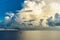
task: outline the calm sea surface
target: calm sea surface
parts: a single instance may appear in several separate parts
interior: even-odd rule
[[[13,29],[14,30],[8,29],[9,30],[1,29],[0,30],[0,40],[18,40],[18,31]]]
[[[47,31],[49,30],[30,30],[26,31],[28,30],[23,31],[13,30],[0,30],[0,40],[60,40],[60,31],[55,31],[51,30]]]

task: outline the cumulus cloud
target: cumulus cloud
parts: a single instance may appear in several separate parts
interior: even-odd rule
[[[11,17],[7,16],[3,19],[5,19],[5,23],[6,22],[10,21],[10,18]]]
[[[6,15],[10,16],[12,18],[14,15],[15,14],[11,12],[7,12]]]
[[[56,25],[56,23],[60,21],[58,17],[58,21],[55,17],[56,13],[60,13],[60,5],[59,7],[60,3],[54,2],[48,3],[48,4],[43,0],[25,0],[24,3],[24,8],[20,10],[17,11],[19,12],[15,15],[16,14],[9,12],[11,13],[7,12],[5,18],[5,23],[7,21],[8,22],[10,27],[14,27],[18,28],[16,27],[23,28],[41,28],[41,27],[45,28],[50,26],[51,24],[51,26]]]
[[[0,24],[0,27],[4,26],[2,27],[6,28],[10,28],[12,23],[14,22],[13,19],[15,18],[12,18],[16,15],[15,14],[11,12],[7,12],[4,18],[4,22],[3,20]],[[13,27],[12,26],[12,28],[13,28]]]
[[[36,28],[40,28],[41,26],[45,28],[45,27],[49,27],[50,26],[46,23],[48,22],[47,19],[51,17],[52,15],[53,18],[50,20],[48,21],[50,22],[53,22],[55,20],[54,17],[54,15],[58,12],[59,14],[60,10],[60,5],[59,7],[60,3],[54,2],[53,2],[46,4],[47,3],[43,0],[42,1],[40,0],[27,0],[23,3],[26,3],[23,5],[25,5],[23,9],[19,11],[20,12],[16,14],[19,16],[16,16],[16,21],[20,23],[22,25],[24,25],[24,27],[29,28],[29,27]],[[52,21],[52,19],[53,19],[53,20]],[[53,23],[53,25],[54,25],[54,24]],[[22,26],[21,25],[21,27],[22,27]]]
[[[12,17],[13,19],[14,13],[11,13],[7,12],[5,17],[4,20],[6,22],[7,22],[11,21]]]
[[[48,18],[47,20],[48,22],[46,23],[50,26],[60,26],[60,13],[56,13],[54,16],[54,20],[53,17]]]
[[[16,16],[16,21],[19,22],[21,23],[19,24],[24,24],[26,27],[31,26],[32,26],[32,28],[35,26],[39,26],[40,19],[40,15],[42,11],[42,7],[46,5],[45,4],[44,1],[42,1],[40,2],[39,1],[41,0],[36,0],[38,1],[35,0],[29,1],[31,0],[26,0],[25,3],[25,5],[23,9],[19,12],[17,18]],[[39,2],[38,4],[37,2],[38,2]]]

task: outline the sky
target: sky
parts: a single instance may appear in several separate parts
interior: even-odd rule
[[[56,26],[54,27],[59,26],[60,26],[60,3],[58,1],[54,0],[53,1],[51,0],[50,2],[47,0],[0,0],[0,27],[9,28],[41,28],[41,27],[45,28],[49,27],[47,28],[51,27]],[[60,27],[59,27],[59,28],[60,28]]]
[[[16,13],[16,11],[22,9],[22,2],[23,4],[24,0],[0,0],[0,21],[3,21],[6,14],[6,12],[11,12]]]

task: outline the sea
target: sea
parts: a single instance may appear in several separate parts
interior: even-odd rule
[[[52,29],[48,30],[24,30],[12,29],[0,29],[0,40],[60,40],[60,30],[50,30]]]
[[[14,29],[0,29],[0,40],[18,40],[18,30]]]

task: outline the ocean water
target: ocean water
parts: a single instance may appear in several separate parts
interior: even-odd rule
[[[31,30],[27,31],[22,31],[21,38],[23,40],[60,40],[60,31],[53,31],[49,30],[51,31],[45,30],[47,31],[35,30],[33,31]]]
[[[2,30],[1,28],[0,33],[0,40],[60,40],[60,31],[56,30],[14,30],[8,29],[4,29]]]
[[[17,30],[13,30],[9,29],[10,30],[1,29],[0,32],[0,40],[18,40],[18,31]]]

